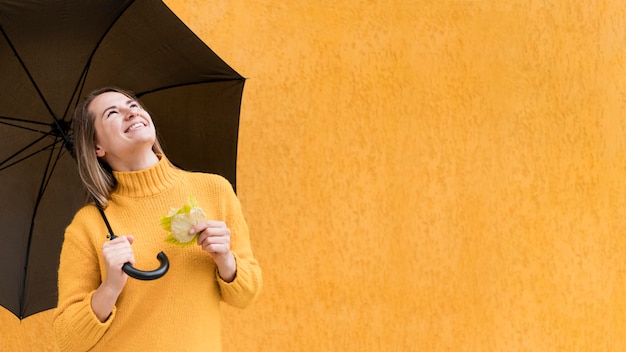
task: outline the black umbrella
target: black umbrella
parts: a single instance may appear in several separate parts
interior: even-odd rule
[[[82,96],[101,86],[117,86],[135,92],[151,113],[163,144],[171,161],[182,168],[221,174],[235,184],[236,158],[239,115],[244,79],[224,62],[183,24],[161,1],[153,0],[0,0],[0,206],[1,239],[0,254],[0,304],[21,318],[55,307],[57,299],[57,271],[64,230],[75,212],[86,200],[71,153],[71,141],[68,134],[72,111]],[[153,262],[138,266],[157,266]]]

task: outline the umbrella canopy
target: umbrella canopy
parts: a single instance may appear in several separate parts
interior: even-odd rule
[[[221,59],[183,24],[160,0],[0,0],[0,169],[0,240],[0,304],[20,318],[55,307],[57,299],[57,270],[64,231],[75,212],[86,200],[71,153],[71,140],[68,134],[72,112],[83,95],[103,86],[116,86],[133,91],[150,111],[168,158],[176,165],[186,169],[221,174],[235,184],[238,125],[244,79]]]

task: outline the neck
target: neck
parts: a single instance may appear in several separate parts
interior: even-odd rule
[[[106,160],[113,170],[121,172],[136,171],[144,170],[149,168],[157,164],[159,159],[155,153],[151,149],[145,153],[126,155],[124,159],[118,158],[109,158],[112,160]]]
[[[128,172],[118,171],[113,171],[113,176],[117,181],[117,185],[110,197],[119,196],[136,198],[155,195],[162,192],[167,189],[171,188],[177,181],[181,173],[171,165],[165,155],[157,155],[161,158],[158,163],[152,167],[142,170]]]

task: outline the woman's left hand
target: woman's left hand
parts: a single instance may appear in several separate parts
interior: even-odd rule
[[[230,239],[231,231],[223,221],[208,220],[200,223],[192,227],[189,233],[199,233],[197,244],[201,246],[203,250],[210,254],[217,266],[221,278],[225,281],[229,282],[234,279],[236,272],[236,264],[234,256],[230,249]]]

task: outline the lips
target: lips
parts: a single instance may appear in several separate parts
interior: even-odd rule
[[[140,128],[146,127],[146,124],[141,122],[136,122],[129,126],[124,132],[124,133],[128,133]]]

